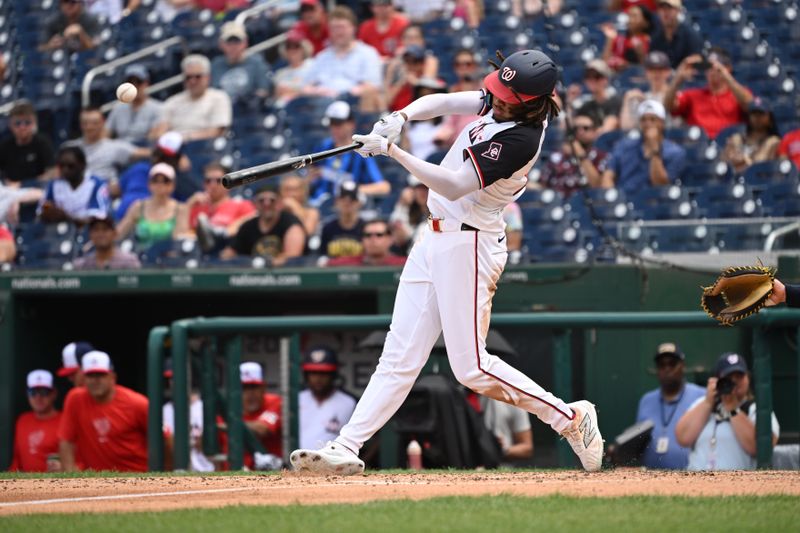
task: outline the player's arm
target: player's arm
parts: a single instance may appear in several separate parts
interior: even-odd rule
[[[475,168],[469,159],[465,160],[459,168],[454,171],[428,162],[420,159],[393,144],[387,149],[387,155],[397,161],[413,175],[432,190],[452,201],[462,197],[469,193],[479,190],[481,186],[480,179]]]
[[[504,458],[508,460],[523,459],[532,457],[534,448],[532,430],[526,430],[515,432],[512,437],[514,442],[507,449],[503,450]]]
[[[485,104],[485,91],[464,91],[453,93],[439,93],[426,95],[412,102],[400,111],[409,120],[427,120],[445,115],[471,115],[480,113]]]
[[[59,445],[59,456],[62,466],[63,472],[73,472],[77,470],[75,459],[75,447],[74,443],[61,439]]]

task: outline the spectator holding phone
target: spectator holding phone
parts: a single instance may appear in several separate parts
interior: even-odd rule
[[[745,122],[748,109],[753,100],[752,93],[735,79],[732,73],[732,64],[729,54],[723,49],[714,46],[706,58],[698,54],[689,56],[680,63],[664,97],[664,106],[672,115],[682,117],[688,126],[695,125],[700,126],[712,140],[722,129],[735,124]],[[703,87],[680,90],[681,85],[695,76],[700,71],[704,71],[707,85]]]

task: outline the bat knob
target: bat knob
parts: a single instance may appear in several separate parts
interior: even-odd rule
[[[233,185],[231,177],[228,175],[224,175],[222,178],[222,184],[225,189],[229,189],[233,188],[234,185]]]

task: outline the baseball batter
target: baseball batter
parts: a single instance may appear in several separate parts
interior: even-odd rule
[[[483,80],[486,90],[424,96],[376,123],[370,135],[353,135],[353,140],[364,145],[357,151],[363,156],[390,156],[429,187],[429,232],[414,246],[401,275],[390,328],[379,363],[348,424],[343,427],[338,437],[319,450],[299,449],[291,453],[290,460],[296,469],[329,474],[354,474],[363,472],[364,464],[357,455],[364,442],[377,432],[401,406],[423,367],[438,336],[443,332],[450,364],[458,381],[478,393],[512,404],[534,414],[566,438],[588,472],[601,468],[603,446],[594,406],[586,400],[568,404],[486,350],[485,341],[489,327],[492,299],[507,258],[502,210],[524,192],[529,170],[539,157],[549,119],[558,115],[559,109],[552,97],[558,75],[556,64],[541,51],[525,50],[513,54]],[[481,117],[464,128],[440,165],[434,165],[410,155],[395,144],[406,121],[429,119],[446,114],[477,114]]]

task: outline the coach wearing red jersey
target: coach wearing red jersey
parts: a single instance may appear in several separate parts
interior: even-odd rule
[[[27,384],[28,400],[32,411],[21,414],[16,423],[13,456],[10,471],[35,472],[56,471],[61,468],[56,457],[59,448],[58,431],[61,413],[55,409],[56,392],[53,387],[53,376],[48,370],[34,370],[27,375]]]

